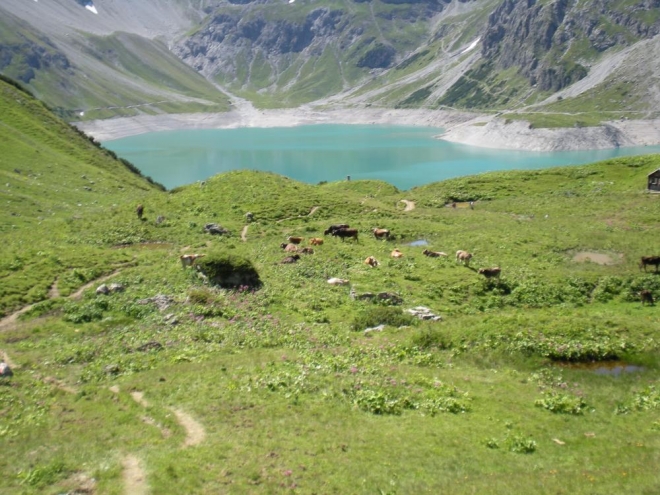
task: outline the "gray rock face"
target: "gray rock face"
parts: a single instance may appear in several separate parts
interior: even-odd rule
[[[204,225],[204,231],[212,235],[222,235],[227,234],[230,232],[228,230],[221,226],[217,224],[213,223],[209,223]]]

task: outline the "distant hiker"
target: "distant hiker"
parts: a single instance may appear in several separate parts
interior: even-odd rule
[[[139,204],[136,209],[136,211],[137,215],[140,220],[142,219],[144,210],[144,206],[141,204]]]
[[[451,207],[455,209],[457,205],[456,202],[453,202],[451,206]]]
[[[469,203],[470,209],[472,209],[473,211],[474,207],[474,201],[470,201]]]

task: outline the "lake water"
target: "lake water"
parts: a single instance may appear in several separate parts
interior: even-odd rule
[[[102,143],[108,148],[135,164],[144,174],[170,188],[192,183],[226,171],[244,169],[269,171],[308,183],[343,180],[349,175],[354,179],[380,179],[404,190],[412,187],[455,177],[476,174],[489,171],[515,169],[536,169],[562,165],[581,164],[622,156],[660,152],[660,146],[572,152],[524,152],[471,147],[434,139],[442,130],[434,128],[363,125],[311,125],[285,128],[254,128],[166,131],[139,135]]]

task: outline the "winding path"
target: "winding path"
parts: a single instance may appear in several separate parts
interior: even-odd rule
[[[241,240],[244,242],[248,241],[247,240],[248,225],[245,225],[242,230],[241,233]]]
[[[124,491],[125,495],[146,495],[149,493],[149,489],[146,478],[146,474],[139,458],[133,455],[127,455],[122,462],[123,469]]]

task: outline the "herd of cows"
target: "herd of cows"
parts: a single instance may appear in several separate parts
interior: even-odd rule
[[[291,254],[284,258],[280,263],[285,264],[297,263],[301,258],[300,254],[314,254],[313,246],[319,246],[323,244],[323,238],[315,237],[309,239],[310,247],[301,247],[300,244],[304,241],[304,237],[289,236],[286,242],[279,245],[284,251]],[[358,229],[352,228],[347,224],[335,224],[330,226],[324,231],[324,235],[329,235],[340,238],[343,242],[347,239],[353,239],[358,242]],[[660,256],[642,256],[639,265],[640,269],[646,271],[649,266],[655,267],[655,273],[659,273],[660,265]],[[501,273],[501,267],[479,268],[477,272],[487,278],[499,277]],[[196,260],[204,256],[203,254],[187,254],[180,257],[183,268],[193,266]],[[468,266],[474,254],[459,249],[456,253],[456,262]],[[373,228],[372,232],[375,238],[381,240],[390,240],[394,238],[388,229],[378,228]],[[651,290],[643,289],[638,294],[643,304],[654,305],[654,299]],[[447,257],[447,253],[423,249],[422,254],[429,257]],[[368,256],[363,262],[372,268],[381,265],[374,256]],[[399,249],[394,249],[391,253],[392,258],[401,258],[405,256]],[[138,218],[142,218],[143,206],[139,205],[137,209]],[[330,279],[344,282],[343,279]]]
[[[287,252],[292,253],[296,253],[288,256],[281,261],[282,264],[286,264],[295,263],[302,258],[297,253],[306,254],[314,254],[313,248],[309,247],[298,247],[305,238],[302,237],[289,236],[286,243],[282,243],[280,247]],[[353,239],[358,243],[358,229],[352,228],[347,224],[337,224],[329,226],[324,232],[324,235],[329,235],[340,238],[343,242],[346,238]],[[468,266],[473,254],[463,250],[456,251],[456,262]],[[501,270],[500,266],[490,268],[482,268],[476,271],[488,278],[499,277]],[[381,228],[373,228],[371,231],[376,239],[381,240],[393,239],[389,230]],[[429,257],[447,257],[447,253],[424,249],[421,253]],[[368,256],[364,261],[365,264],[372,267],[376,267],[380,265],[377,259],[373,256]],[[323,244],[323,239],[315,237],[309,240],[310,246],[318,246]],[[393,258],[401,258],[405,255],[398,249],[394,249],[390,255]]]

